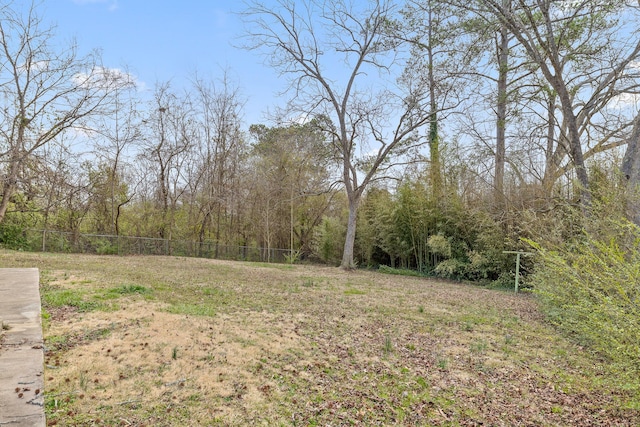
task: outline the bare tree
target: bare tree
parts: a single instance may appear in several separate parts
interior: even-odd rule
[[[581,203],[583,207],[589,206],[591,201],[588,176],[585,164],[584,143],[581,130],[586,125],[591,125],[591,129],[597,128],[594,123],[610,101],[617,95],[630,89],[620,87],[620,77],[632,62],[637,61],[640,56],[640,39],[624,37],[619,24],[621,15],[632,11],[625,2],[590,0],[575,2],[556,2],[549,0],[530,2],[520,0],[511,4],[502,0],[482,0],[477,2],[470,2],[465,5],[480,15],[490,13],[497,17],[514,37],[535,64],[559,103],[558,113],[562,116],[556,121],[561,124],[560,145],[569,156],[580,186]],[[602,135],[598,143],[599,147],[594,153],[606,148],[608,140],[607,135]]]
[[[403,30],[399,37],[410,44],[412,56],[402,77],[411,83],[417,82],[427,88],[429,103],[429,127],[428,131],[429,161],[429,183],[431,187],[431,198],[436,202],[445,195],[443,171],[444,130],[450,118],[465,109],[465,99],[469,97],[468,90],[470,83],[479,73],[477,65],[482,55],[476,40],[468,35],[469,29],[473,24],[463,10],[440,0],[410,0],[403,11]]]
[[[112,90],[123,83],[102,67],[95,54],[79,58],[74,44],[65,49],[55,50],[52,45],[53,29],[43,27],[33,3],[24,16],[7,5],[0,9],[0,205],[0,223],[3,221],[12,197],[19,190],[21,173],[36,151],[70,128],[83,125],[90,117],[105,113],[108,107]]]
[[[402,71],[404,47],[391,33],[394,28],[397,10],[392,1],[355,2],[339,0],[298,2],[291,0],[279,0],[276,7],[254,1],[246,12],[249,36],[252,42],[247,48],[263,50],[268,57],[269,64],[289,79],[292,96],[289,105],[291,111],[307,117],[325,117],[325,131],[329,135],[334,154],[341,166],[341,179],[344,184],[348,200],[349,216],[341,266],[346,269],[355,268],[353,253],[356,228],[357,209],[364,191],[371,182],[380,178],[413,149],[424,142],[416,136],[416,130],[430,121],[426,85],[422,82],[411,81],[409,85],[400,85],[397,80]]]
[[[180,97],[172,91],[169,83],[163,83],[156,86],[153,99],[150,103],[149,114],[143,122],[146,126],[142,144],[142,150],[139,154],[139,159],[147,163],[149,174],[155,181],[155,200],[161,215],[160,223],[156,225],[159,237],[171,239],[176,208],[180,198],[186,190],[185,174],[189,153],[195,142],[197,133],[194,125],[193,112],[188,96]]]
[[[192,191],[199,206],[199,217],[197,235],[200,242],[212,237],[216,240],[216,247],[214,256],[218,257],[218,245],[222,240],[224,229],[230,234],[231,217],[233,200],[237,195],[237,172],[245,147],[244,136],[240,129],[242,110],[244,102],[238,88],[233,85],[226,72],[218,83],[210,82],[196,76],[193,81],[195,92],[193,102],[197,117],[199,133],[198,137],[199,143],[194,151],[196,158],[193,163],[194,173],[190,184],[198,183],[198,188],[194,187]]]
[[[498,206],[503,207],[504,203],[504,182],[505,166],[506,144],[507,101],[508,97],[509,49],[509,33],[506,25],[502,22],[496,42],[496,53],[498,65],[498,78],[497,85],[498,93],[496,105],[496,137],[495,160],[494,185],[494,201]],[[502,5],[505,10],[510,10],[511,0],[502,0]]]
[[[96,154],[106,167],[106,183],[108,187],[105,202],[106,213],[109,230],[104,230],[116,235],[120,235],[120,221],[123,207],[131,201],[134,195],[129,186],[124,183],[126,174],[127,156],[132,146],[138,142],[141,136],[140,127],[140,115],[138,111],[138,102],[135,96],[135,83],[128,73],[121,73],[117,70],[112,70],[111,73],[119,74],[123,82],[128,82],[128,88],[114,88],[114,95],[113,114],[101,117],[93,127],[93,135],[99,136],[95,142]]]

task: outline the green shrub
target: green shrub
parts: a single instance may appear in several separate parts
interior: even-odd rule
[[[0,245],[1,245],[7,248],[16,250],[25,249],[28,245],[28,243],[25,231],[20,225],[9,223],[4,223],[0,225]]]
[[[494,280],[489,284],[489,288],[496,289],[514,289],[515,285],[515,272],[502,272],[498,278]],[[525,283],[524,285],[521,281],[519,285],[521,289],[527,287]]]
[[[394,268],[384,265],[380,265],[377,270],[382,273],[394,275],[410,276],[417,277],[424,275],[420,272],[415,270],[400,268]]]
[[[438,264],[434,270],[435,274],[442,277],[452,279],[459,279],[463,276],[466,269],[466,264],[462,261],[456,258],[452,258],[443,261]]]
[[[114,255],[118,254],[118,247],[116,244],[112,244],[110,241],[106,240],[99,240],[96,246],[96,253],[100,255]]]
[[[338,220],[334,218],[325,217],[320,225],[317,226],[314,231],[314,254],[324,262],[329,264],[340,265],[345,239],[346,227]]]
[[[451,241],[442,235],[439,234],[430,236],[427,243],[429,248],[433,254],[439,255],[446,258],[450,258],[452,255]]]
[[[640,228],[626,221],[616,222],[612,220],[589,232],[585,232],[581,239],[551,250],[535,243],[530,242],[537,251],[540,261],[529,281],[541,299],[545,311],[551,321],[574,336],[582,343],[608,359],[619,372],[637,376],[640,372],[640,366],[637,362],[640,358],[640,296]]]

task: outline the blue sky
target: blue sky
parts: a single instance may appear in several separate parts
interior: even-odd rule
[[[246,100],[244,111],[246,125],[267,121],[264,113],[275,106],[284,104],[285,99],[278,99],[277,93],[286,87],[286,83],[278,78],[276,72],[264,65],[262,57],[256,52],[247,51],[232,46],[242,44],[238,38],[242,35],[243,25],[236,13],[244,7],[242,1],[202,0],[45,0],[36,7],[45,22],[57,25],[56,32],[58,39],[66,40],[75,37],[82,52],[96,48],[101,49],[105,67],[127,69],[148,90],[152,90],[156,82],[172,81],[174,87],[184,86],[197,70],[199,76],[212,79],[220,78],[226,69],[232,81],[239,86],[241,94]]]

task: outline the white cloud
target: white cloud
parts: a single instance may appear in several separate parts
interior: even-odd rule
[[[118,0],[73,0],[74,3],[78,5],[95,4],[106,4],[109,11],[114,11],[118,9],[119,7]]]
[[[304,125],[310,122],[312,118],[309,114],[304,113],[300,115],[296,118],[291,119],[291,123],[293,124]]]
[[[636,110],[640,107],[640,94],[623,93],[611,99],[610,104],[611,107],[618,110],[623,110],[627,108],[632,108]]]
[[[30,63],[29,64],[25,63],[17,67],[20,72],[26,72],[27,70],[31,71],[38,72],[40,71],[45,72],[48,70],[50,62],[47,60],[43,60],[39,61],[35,61]]]
[[[95,67],[88,73],[79,73],[73,76],[73,80],[75,84],[88,87],[88,86],[101,87],[105,89],[117,86],[132,86],[136,88],[136,90],[141,91],[146,89],[146,85],[138,80],[136,76],[130,73],[124,71],[118,68]]]
[[[612,108],[620,110],[630,108],[636,111],[640,110],[640,94],[636,93],[622,93],[612,98],[610,105]],[[624,72],[624,77],[631,80],[633,82],[637,82],[640,77],[640,61],[631,61]]]

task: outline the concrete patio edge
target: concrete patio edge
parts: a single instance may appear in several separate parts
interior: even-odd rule
[[[41,427],[46,425],[44,410],[44,380],[43,376],[44,356],[38,269],[33,268],[27,269],[0,269],[0,319],[6,328],[0,342],[0,425]]]

